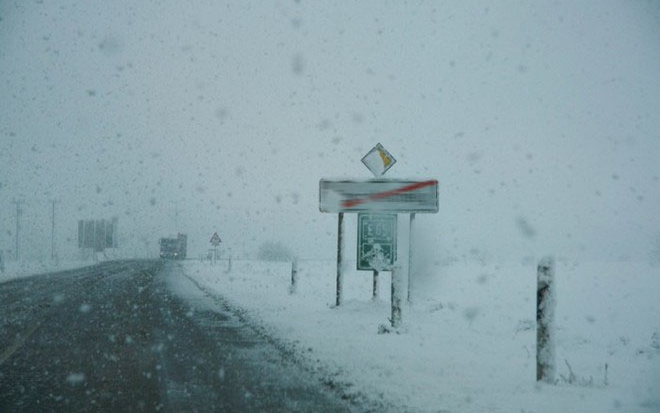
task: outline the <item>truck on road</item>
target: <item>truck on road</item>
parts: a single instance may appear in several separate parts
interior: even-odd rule
[[[186,258],[187,248],[187,235],[179,233],[176,238],[160,238],[159,242],[160,248],[160,257],[166,259],[171,259],[182,260]]]

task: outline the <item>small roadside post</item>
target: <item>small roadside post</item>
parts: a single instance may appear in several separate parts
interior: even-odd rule
[[[542,381],[548,383],[554,382],[555,364],[554,337],[554,313],[556,302],[554,288],[554,261],[552,257],[545,257],[539,263],[537,269],[537,310],[536,314],[537,324],[537,347],[536,351],[537,365],[537,381]]]
[[[375,178],[368,180],[335,180],[321,179],[319,183],[319,208],[322,213],[338,213],[337,281],[336,306],[341,305],[343,281],[344,213],[358,213],[357,270],[373,270],[373,287],[372,298],[378,298],[378,276],[381,271],[392,271],[392,326],[397,329],[402,322],[401,307],[401,297],[410,301],[410,290],[405,297],[403,290],[405,279],[401,279],[407,271],[410,282],[412,246],[409,247],[408,269],[404,272],[397,263],[397,214],[410,214],[409,246],[412,244],[414,217],[416,213],[435,213],[439,212],[438,199],[438,181],[434,179],[415,180],[385,179],[381,177],[397,160],[379,143],[362,158],[362,162],[373,174]]]
[[[391,316],[390,320],[392,329],[397,329],[401,326],[402,320],[402,310],[403,278],[399,274],[401,270],[401,267],[397,262],[392,269],[391,296]]]
[[[295,294],[297,290],[297,280],[298,266],[298,262],[297,258],[292,259],[291,268],[291,277],[289,291],[290,294]]]

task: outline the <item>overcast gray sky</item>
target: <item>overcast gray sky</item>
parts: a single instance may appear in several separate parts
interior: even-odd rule
[[[653,1],[464,2],[296,1],[14,1],[0,0],[0,251],[14,249],[15,200],[25,199],[21,244],[26,256],[50,256],[50,199],[57,199],[57,245],[62,255],[76,253],[77,219],[119,217],[122,250],[128,255],[155,253],[158,238],[181,231],[189,234],[192,254],[204,252],[214,231],[221,233],[224,249],[238,256],[254,254],[263,240],[281,240],[304,258],[332,258],[336,252],[336,216],[318,212],[318,179],[371,177],[359,159],[379,141],[399,160],[386,177],[434,178],[440,181],[440,213],[418,217],[418,239],[431,254],[441,257],[481,256],[514,259],[548,253],[574,258],[648,258],[660,240],[660,3]]]

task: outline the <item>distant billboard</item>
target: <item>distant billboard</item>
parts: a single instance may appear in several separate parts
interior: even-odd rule
[[[106,248],[115,248],[118,246],[117,237],[117,227],[118,219],[116,217],[110,220],[79,220],[78,225],[78,244],[79,248],[93,248],[95,252],[101,252]]]

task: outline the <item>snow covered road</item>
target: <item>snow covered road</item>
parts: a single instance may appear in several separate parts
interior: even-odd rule
[[[107,263],[80,270],[19,279],[0,284],[0,312],[2,319],[0,334],[0,412],[65,411],[185,411],[348,412],[353,408],[285,357],[280,351],[223,307],[222,303],[199,290],[181,271],[179,264],[154,261]]]

